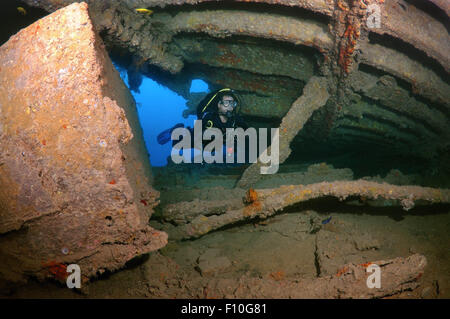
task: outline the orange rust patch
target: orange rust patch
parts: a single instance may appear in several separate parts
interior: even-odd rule
[[[227,51],[222,54],[222,55],[218,57],[218,60],[222,62],[222,63],[234,65],[240,63],[242,60],[239,58],[233,53],[229,51]]]
[[[360,25],[357,23],[352,24],[351,19],[347,14],[344,19],[340,20],[342,24],[346,20],[346,29],[342,37],[343,37],[342,41],[340,45],[338,63],[346,74],[350,73],[349,72],[349,68],[352,63],[352,54],[354,53],[357,42],[356,39],[358,39],[360,35]],[[341,8],[342,10],[347,11],[345,10]],[[338,4],[339,7],[339,1]]]
[[[284,279],[285,275],[284,271],[275,271],[277,272],[273,272],[269,274],[270,277],[276,281],[280,281],[280,280]]]
[[[339,277],[348,271],[348,267],[346,266],[344,267],[338,271],[336,275]]]
[[[253,203],[258,201],[258,196],[256,191],[252,188],[250,188],[247,193],[246,196],[246,202],[249,203]]]
[[[247,192],[245,200],[245,202],[249,204],[244,209],[244,216],[250,216],[260,210],[262,206],[259,200],[258,199],[258,195],[256,191],[254,189],[250,188]]]
[[[40,25],[38,25],[40,24],[36,25],[33,35],[37,35],[36,34],[40,28]]]
[[[62,263],[58,263],[54,261],[50,261],[50,262],[43,264],[43,267],[47,268],[49,272],[49,273],[53,275],[56,280],[62,281],[66,280],[67,276],[68,276],[67,271],[67,267],[66,265]]]
[[[349,9],[340,2],[342,1],[338,1],[337,4],[339,8],[343,11],[349,11]]]
[[[255,202],[250,205],[246,206],[244,209],[244,216],[250,216],[257,212],[261,209],[261,203],[259,202]]]
[[[365,268],[366,268],[372,264],[372,262],[366,262],[368,263],[359,264],[362,266]]]

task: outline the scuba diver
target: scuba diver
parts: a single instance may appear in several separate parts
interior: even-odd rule
[[[220,129],[224,135],[227,128],[242,128],[245,130],[249,127],[243,120],[238,113],[239,100],[238,96],[234,92],[234,91],[228,88],[224,88],[215,92],[214,94],[207,95],[200,103],[197,109],[197,117],[202,120],[203,130],[214,127]]]
[[[219,128],[225,138],[226,128],[241,128],[245,131],[248,127],[248,126],[238,113],[240,108],[240,101],[238,96],[231,88],[224,88],[208,94],[197,106],[197,116],[198,120],[202,120],[202,132],[210,128]],[[157,139],[159,144],[163,145],[171,140],[172,131],[180,127],[184,127],[183,123],[178,123],[173,127],[164,131],[158,135]],[[234,153],[234,149],[227,149],[226,154]],[[193,136],[193,128],[187,127],[192,134],[190,135]]]

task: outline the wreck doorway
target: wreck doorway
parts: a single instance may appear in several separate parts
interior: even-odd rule
[[[122,79],[127,85],[131,92],[136,102],[136,106],[140,124],[143,131],[143,136],[149,156],[149,160],[152,167],[162,167],[167,166],[170,160],[172,145],[170,141],[160,145],[157,140],[158,134],[176,125],[183,124],[185,127],[192,126],[196,118],[194,115],[183,116],[183,109],[185,108],[186,100],[175,92],[152,79],[148,77],[143,77],[137,82],[133,83],[132,75],[118,65],[114,64]],[[191,84],[190,93],[208,93],[208,85],[200,79],[194,79]]]

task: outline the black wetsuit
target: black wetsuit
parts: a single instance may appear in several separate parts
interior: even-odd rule
[[[226,140],[226,128],[241,128],[245,130],[248,128],[247,123],[238,115],[234,113],[232,117],[228,118],[227,122],[225,123],[222,122],[218,113],[216,112],[208,112],[203,115],[202,121],[202,133],[209,128],[217,128],[221,130],[223,134],[223,142],[225,146]],[[186,127],[190,131],[192,139],[191,142],[191,147],[194,148],[194,129],[191,127]],[[203,147],[212,141],[207,140],[203,140]],[[172,146],[176,145],[179,141],[172,141]]]
[[[241,128],[245,130],[249,127],[245,122],[239,115],[235,114],[230,118],[229,117],[226,123],[222,122],[218,113],[214,112],[208,112],[203,116],[202,121],[202,131],[204,131],[208,128],[218,128],[225,134],[227,128]]]
[[[236,164],[236,139],[233,145],[234,146],[229,149],[228,144],[225,150],[226,136],[226,132],[227,128],[234,128],[232,129],[241,128],[245,131],[248,127],[247,123],[238,115],[234,113],[232,117],[228,118],[227,122],[223,123],[220,118],[219,114],[215,112],[209,112],[204,115],[202,119],[202,132],[209,128],[216,128],[220,129],[223,135],[223,141],[224,149],[223,147],[224,155],[224,163],[227,156],[234,156],[234,161]],[[211,141],[203,141],[203,146],[204,146]],[[247,156],[245,161],[248,161]],[[247,142],[246,144],[247,148],[248,146]],[[245,152],[246,156],[248,152]]]

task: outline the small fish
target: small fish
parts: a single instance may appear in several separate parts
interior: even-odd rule
[[[330,217],[322,221],[323,226],[324,225],[330,222],[332,218],[332,216],[330,216]]]
[[[151,10],[144,8],[138,8],[134,10],[137,11],[135,12],[147,14],[149,17],[153,12],[153,10]]]
[[[22,15],[25,16],[27,13],[27,11],[22,7],[17,7],[18,12]]]

